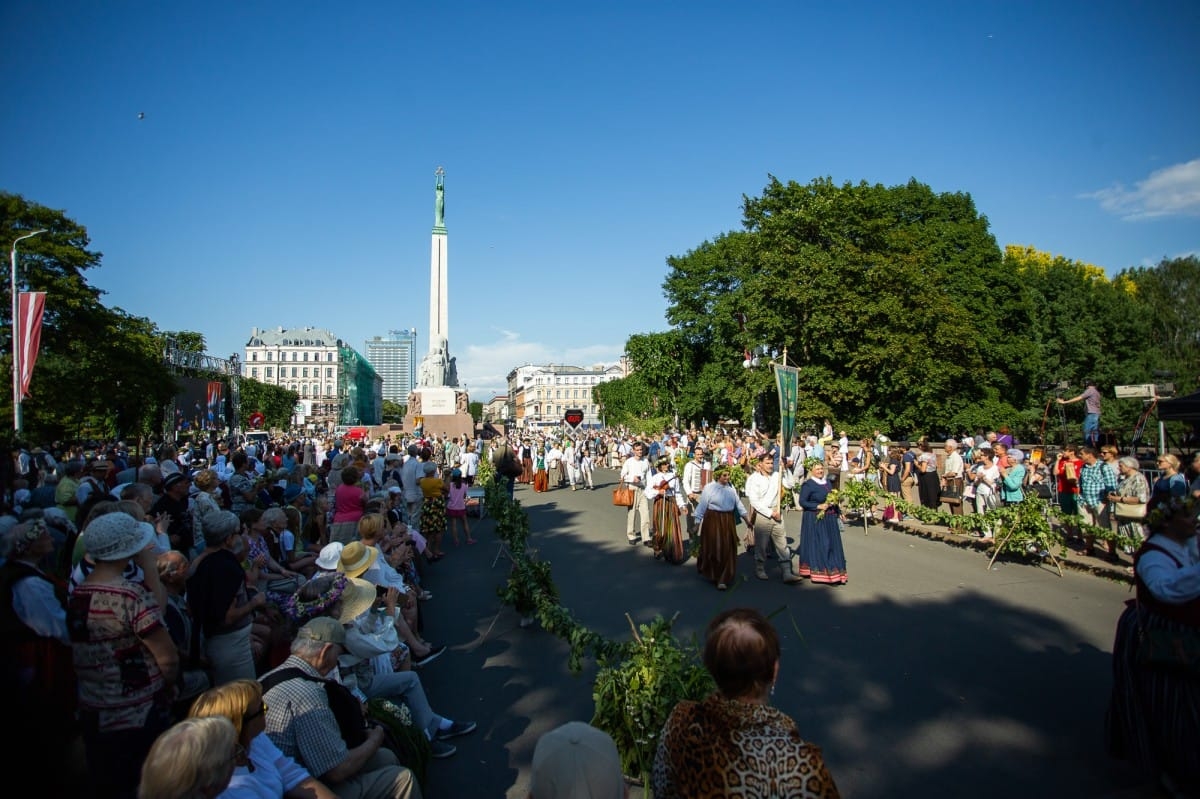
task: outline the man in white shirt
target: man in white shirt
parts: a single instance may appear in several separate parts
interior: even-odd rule
[[[958,442],[954,439],[949,439],[944,443],[945,455],[941,480],[943,490],[949,490],[958,493],[961,498],[964,485],[964,463],[963,458],[959,451]],[[952,514],[958,515],[962,513],[961,499],[958,504],[950,505]]]
[[[418,456],[418,448],[416,444],[409,444],[406,451],[407,455],[401,467],[401,472],[403,495],[407,516],[406,523],[411,527],[419,527],[419,522],[423,493],[418,481],[423,477],[422,464]]]
[[[650,527],[650,506],[645,490],[649,477],[650,465],[646,457],[646,446],[639,442],[632,447],[632,453],[625,461],[621,468],[620,480],[634,489],[634,504],[627,510],[626,533],[628,542],[631,546],[639,544],[639,539],[634,537],[634,515],[640,512],[640,543],[647,546],[652,546]]]
[[[797,572],[792,553],[788,548],[780,507],[781,477],[774,469],[774,459],[768,451],[760,455],[755,464],[755,471],[746,479],[745,494],[753,513],[755,572],[757,579],[768,580],[765,568],[768,542],[772,545],[780,565],[784,583],[798,583],[803,579]]]
[[[545,454],[545,462],[548,474],[549,485],[556,487],[563,487],[566,482],[563,472],[563,453],[557,442],[552,440]]]
[[[684,465],[682,484],[684,493],[687,499],[689,508],[688,521],[688,528],[689,538],[695,536],[697,531],[694,515],[700,495],[704,487],[711,480],[711,465],[706,456],[705,449],[698,443],[694,450],[693,458]]]

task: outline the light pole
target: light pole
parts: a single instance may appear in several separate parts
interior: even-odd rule
[[[18,315],[17,268],[17,244],[21,241],[38,235],[48,231],[44,229],[39,229],[18,237],[13,241],[10,254],[10,278],[12,337],[13,401],[13,426],[16,435],[20,436],[22,427],[21,402],[21,370],[18,328],[19,324]]]

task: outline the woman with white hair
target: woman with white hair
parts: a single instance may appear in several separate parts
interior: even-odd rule
[[[1117,463],[1120,480],[1116,491],[1109,495],[1118,523],[1118,535],[1140,540],[1145,538],[1144,518],[1147,504],[1151,495],[1149,484],[1145,476],[1141,473],[1139,464],[1136,458],[1130,456],[1120,457]]]

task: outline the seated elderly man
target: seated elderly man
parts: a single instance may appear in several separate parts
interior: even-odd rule
[[[323,676],[337,668],[338,660],[346,651],[345,629],[337,619],[318,616],[301,627],[292,644],[290,657],[276,669],[263,676],[266,734],[283,753],[295,760],[339,795],[359,799],[419,799],[421,791],[414,774],[400,763],[392,751],[384,747],[385,731],[381,726],[365,726],[360,704],[344,686]],[[335,687],[327,689],[326,682],[333,682]]]

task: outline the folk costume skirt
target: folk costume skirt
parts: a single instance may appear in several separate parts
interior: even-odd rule
[[[700,574],[715,584],[731,585],[736,574],[736,562],[739,546],[735,515],[734,511],[718,511],[709,509],[704,516],[700,530],[700,551],[697,561],[697,569]]]
[[[815,583],[828,584],[845,584],[848,580],[845,557],[837,515],[833,511],[823,515],[816,511],[804,510],[799,551],[799,574]]]
[[[660,496],[654,500],[652,513],[653,546],[655,554],[673,565],[678,565],[687,559],[687,551],[684,545],[681,523],[681,511],[674,499]]]
[[[1105,725],[1106,738],[1110,756],[1130,761],[1149,777],[1156,778],[1164,772],[1170,775],[1181,790],[1191,793],[1200,790],[1200,748],[1195,743],[1200,740],[1200,681],[1186,675],[1139,664],[1138,651],[1142,643],[1140,626],[1182,631],[1185,626],[1138,607],[1135,600],[1129,600],[1117,624],[1112,657],[1113,686]]]

